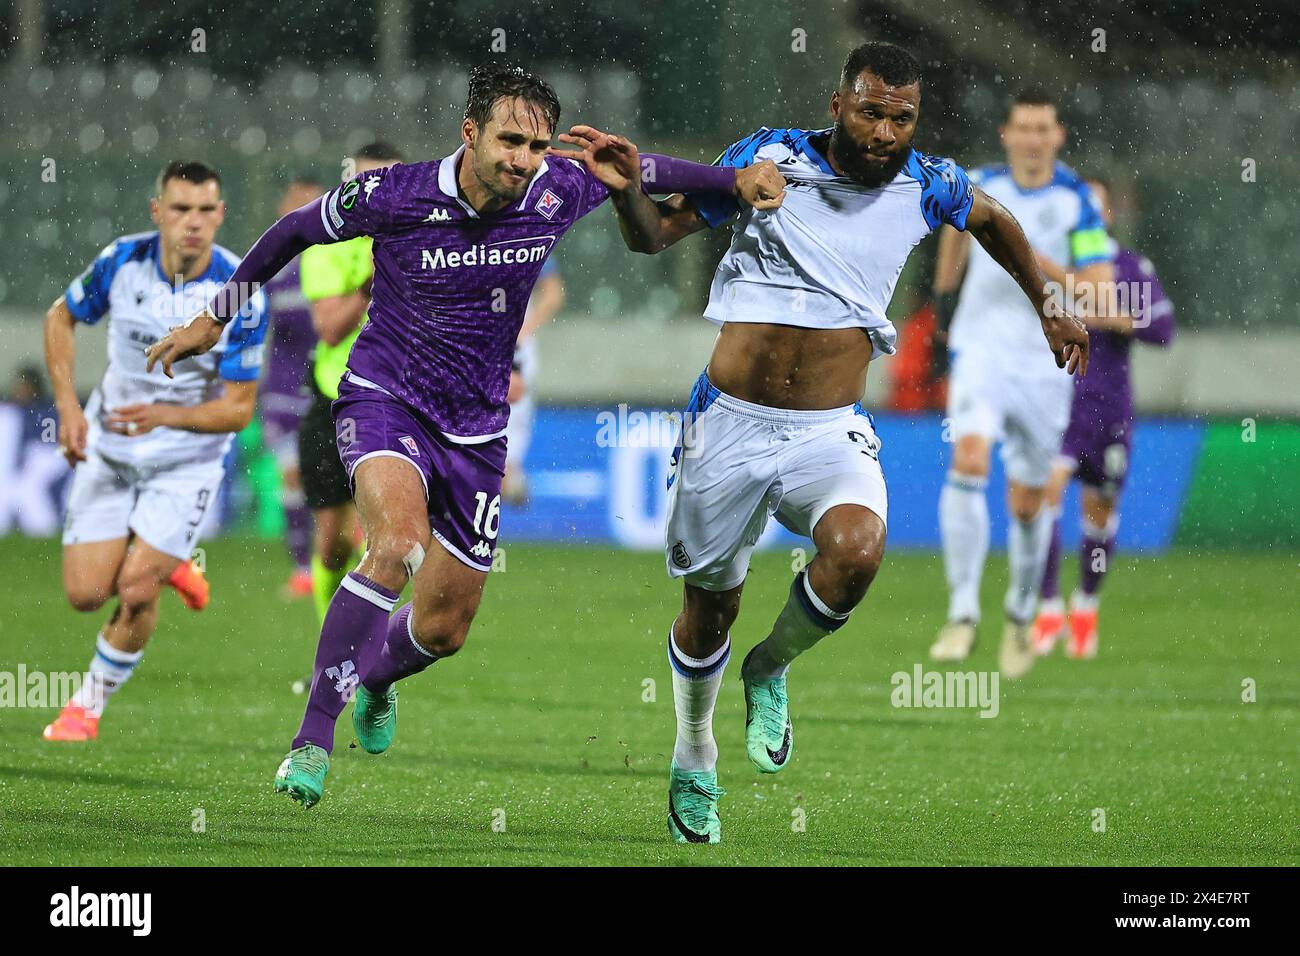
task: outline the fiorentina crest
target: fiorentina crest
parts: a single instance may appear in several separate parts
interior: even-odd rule
[[[547,188],[543,193],[535,207],[538,212],[549,220],[552,219],[563,201]]]

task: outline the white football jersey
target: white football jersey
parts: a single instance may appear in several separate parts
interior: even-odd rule
[[[870,189],[835,173],[824,154],[831,130],[761,129],[725,150],[716,162],[741,168],[770,158],[788,182],[782,207],[768,212],[740,206],[733,197],[701,193],[689,196],[701,215],[713,227],[737,213],[731,245],[715,272],[705,317],[718,323],[737,322],[770,323],[819,329],[866,328],[877,354],[895,352],[896,330],[885,314],[906,259],[916,245],[943,222],[963,230],[974,198],[966,173],[952,161],[912,151],[903,168],[890,183]]]
[[[956,353],[973,352],[986,360],[1017,371],[1061,375],[1043,336],[1037,310],[1014,280],[978,243],[972,243],[950,335],[950,348]],[[1097,201],[1083,179],[1069,167],[1058,162],[1053,179],[1043,187],[1027,190],[1016,184],[1006,164],[981,167],[971,172],[971,182],[1007,208],[1020,224],[1031,246],[1057,263],[1074,269],[1109,259],[1109,244]]]
[[[167,378],[158,367],[147,373],[144,349],[163,337],[171,328],[183,324],[204,307],[230,278],[240,260],[228,250],[214,244],[210,266],[201,276],[177,286],[162,272],[157,231],[121,237],[106,247],[86,271],[69,285],[64,298],[74,318],[91,326],[108,316],[108,365],[86,408],[89,446],[105,458],[135,465],[158,465],[223,457],[231,444],[231,433],[200,433],[161,427],[136,437],[109,431],[104,424],[108,412],[130,404],[167,403],[192,406],[214,399],[222,393],[222,381],[251,381],[260,377],[267,324],[265,293],[256,292],[242,313],[231,320],[212,351],[173,364],[174,378]]]

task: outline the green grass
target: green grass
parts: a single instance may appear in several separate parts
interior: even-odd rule
[[[309,671],[316,631],[308,602],[286,603],[277,595],[288,569],[275,543],[229,538],[207,546],[213,605],[196,616],[165,594],[159,629],[138,673],[110,704],[98,742],[55,746],[39,739],[52,710],[0,710],[0,864],[1149,864],[1297,864],[1297,709],[1300,693],[1296,555],[1189,554],[1123,561],[1107,587],[1100,658],[1086,664],[1049,657],[1019,684],[1003,683],[999,716],[981,720],[973,710],[897,709],[890,705],[890,676],[923,660],[944,607],[941,565],[936,555],[891,553],[869,599],[847,626],[794,665],[790,685],[798,745],[792,765],[779,777],[758,777],[745,761],[738,667],[742,652],[766,632],[791,578],[788,556],[767,553],[756,559],[717,716],[724,841],[720,847],[679,847],[668,842],[665,828],[666,769],[673,738],[672,695],[663,639],[679,598],[657,555],[574,548],[509,546],[505,573],[494,574],[466,650],[403,685],[398,742],[380,758],[353,748],[349,715],[342,718],[324,802],[308,813],[272,792],[271,779],[296,727],[304,701],[290,687]],[[56,543],[0,539],[0,669],[82,670],[102,615],[77,615],[62,601]],[[981,643],[965,670],[994,670],[1005,560],[995,555],[987,575]],[[1257,681],[1257,703],[1241,702],[1243,678]],[[1106,832],[1093,832],[1094,808],[1105,810]],[[642,702],[645,679],[656,681],[656,701]],[[791,829],[796,807],[806,813],[806,832]],[[192,832],[197,808],[205,814],[206,832]],[[505,832],[491,829],[496,810],[504,811]]]

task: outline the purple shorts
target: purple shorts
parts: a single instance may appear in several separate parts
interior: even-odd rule
[[[1113,499],[1119,495],[1128,473],[1131,448],[1131,421],[1126,418],[1106,421],[1095,419],[1090,420],[1073,414],[1063,440],[1059,459],[1073,468],[1075,477],[1083,484],[1098,489],[1104,498]]]
[[[379,456],[396,456],[415,465],[425,486],[429,522],[434,538],[463,563],[482,572],[490,571],[499,528],[500,492],[506,454],[506,442],[503,436],[473,445],[451,441],[413,407],[385,392],[344,381],[333,406],[339,455],[352,484],[355,470],[362,461]]]

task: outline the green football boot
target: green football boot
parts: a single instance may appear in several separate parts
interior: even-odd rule
[[[320,801],[323,794],[324,780],[329,768],[329,754],[322,748],[312,744],[306,744],[289,752],[280,765],[275,776],[275,793],[287,792],[291,798],[301,803],[304,809],[309,809]]]
[[[397,720],[397,689],[394,683],[384,694],[378,695],[367,690],[363,683],[356,688],[353,704],[352,720],[358,741],[363,749],[370,754],[382,754],[391,745],[395,732]]]
[[[717,808],[718,799],[726,792],[717,785],[716,771],[681,771],[673,761],[670,765],[668,824],[671,837],[678,843],[720,843],[721,826]]]
[[[788,763],[792,754],[793,740],[792,724],[789,718],[785,676],[770,679],[752,678],[746,674],[749,658],[754,653],[752,649],[742,665],[741,673],[746,706],[746,746],[749,759],[760,772],[773,774],[782,770]]]

